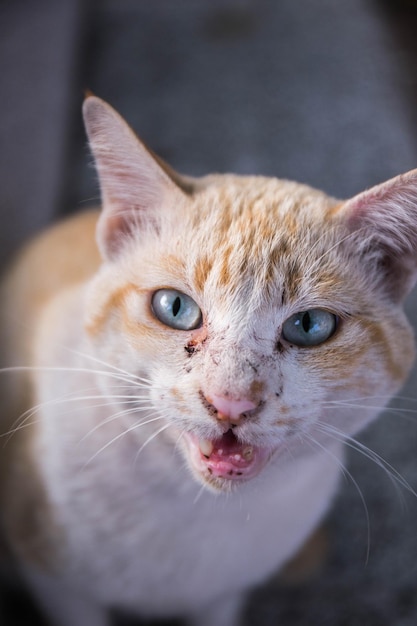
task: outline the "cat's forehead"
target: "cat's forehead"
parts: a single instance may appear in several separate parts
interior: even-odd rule
[[[322,263],[313,268],[314,261],[333,245],[334,239],[330,215],[337,202],[323,193],[293,182],[257,177],[209,177],[206,184],[195,197],[190,212],[192,239],[189,243],[189,259],[193,269],[192,279],[198,289],[202,289],[209,279],[211,286],[222,287],[229,291],[235,286],[242,290],[242,282],[246,281],[255,289],[284,288],[292,290],[314,270],[329,274],[331,255]]]
[[[330,216],[337,201],[321,192],[306,186],[289,181],[260,177],[212,176],[205,179],[202,187],[194,196],[189,212],[192,236],[196,238],[200,249],[214,247],[229,251],[233,248],[238,248],[249,257],[264,257],[266,252],[273,249],[306,244],[310,238],[315,238],[329,228]]]
[[[201,216],[218,218],[217,230],[238,224],[243,226],[242,220],[246,220],[245,227],[248,230],[256,226],[269,225],[291,229],[295,226],[296,221],[315,213],[316,219],[325,218],[328,211],[337,201],[324,193],[309,186],[286,180],[259,176],[211,175],[199,180],[194,197],[195,209]]]

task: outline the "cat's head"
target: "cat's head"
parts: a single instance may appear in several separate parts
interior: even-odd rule
[[[342,203],[306,186],[273,178],[215,175],[196,180],[180,177],[146,148],[112,107],[91,95],[84,104],[85,121],[100,180],[103,203],[97,236],[104,264],[91,285],[86,329],[100,358],[143,379],[137,391],[137,434],[141,442],[144,432],[177,444],[198,480],[216,489],[226,490],[257,475],[266,466],[303,447],[316,450],[357,431],[371,420],[403,383],[413,360],[413,337],[402,310],[402,301],[415,282],[417,255],[417,169]]]

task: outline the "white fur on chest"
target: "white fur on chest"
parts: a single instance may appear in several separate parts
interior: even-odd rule
[[[296,461],[290,453],[275,461],[252,483],[240,486],[236,493],[216,495],[201,489],[186,469],[177,450],[156,439],[137,456],[138,444],[128,433],[100,451],[119,432],[114,423],[98,428],[93,438],[88,435],[89,430],[108,417],[102,408],[88,413],[73,409],[73,420],[67,419],[60,425],[53,410],[45,415],[41,432],[42,468],[49,495],[66,538],[63,569],[71,584],[86,590],[104,604],[126,607],[145,614],[168,615],[192,612],[217,597],[254,586],[278,569],[296,550],[313,529],[328,506],[337,482],[337,464],[327,455],[309,456]]]

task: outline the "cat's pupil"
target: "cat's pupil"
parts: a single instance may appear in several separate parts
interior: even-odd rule
[[[181,306],[181,301],[179,297],[177,297],[174,301],[172,307],[172,311],[174,316],[177,316],[180,310]]]
[[[295,314],[285,321],[282,331],[283,337],[290,343],[302,347],[315,346],[325,342],[332,336],[336,329],[337,325],[337,316],[327,311],[319,309],[311,309],[309,310]]]
[[[303,316],[302,321],[302,325],[305,332],[309,332],[311,328],[311,320],[310,315],[307,311]]]

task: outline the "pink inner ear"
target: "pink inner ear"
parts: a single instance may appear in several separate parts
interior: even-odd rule
[[[393,251],[406,251],[415,250],[417,239],[417,169],[399,176],[360,194],[346,202],[344,211],[349,227],[353,229],[366,228],[376,239],[380,239],[387,247],[391,247]]]
[[[99,219],[97,227],[97,239],[99,248],[106,258],[112,258],[116,257],[126,244],[126,242],[134,235],[134,223],[132,217],[130,219],[125,215],[110,214],[106,216],[105,209]]]
[[[406,173],[362,193],[345,203],[343,210],[344,218],[349,229],[357,233],[356,241],[363,241],[362,249],[365,254],[364,260],[372,261],[368,271],[378,272],[374,279],[380,284],[384,283],[386,291],[391,298],[398,301],[405,297],[415,283],[417,264],[417,170]]]

